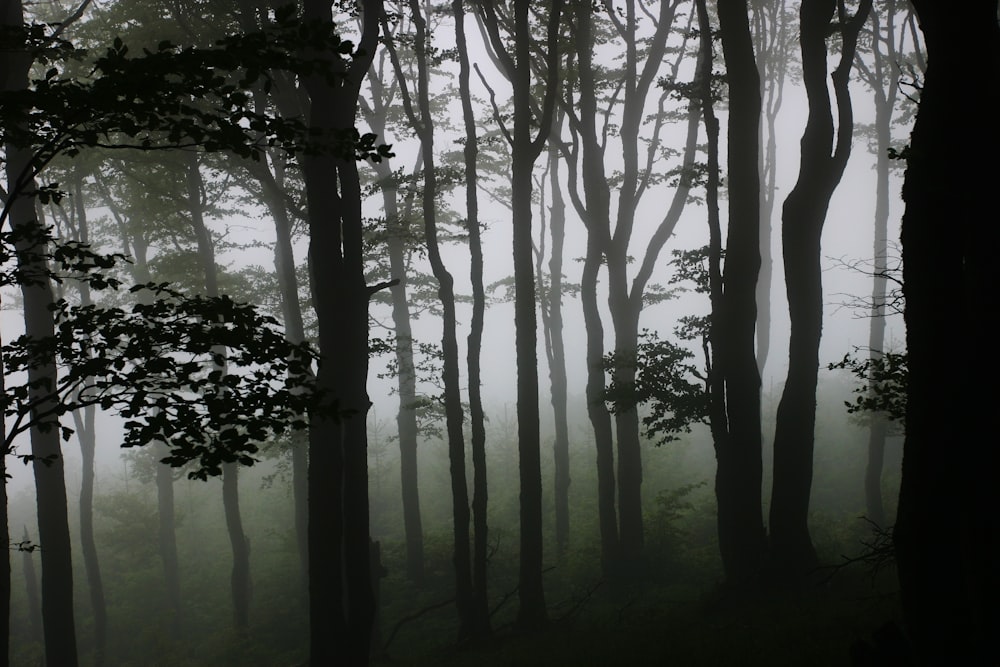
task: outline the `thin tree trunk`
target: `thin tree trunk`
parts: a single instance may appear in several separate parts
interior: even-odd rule
[[[595,434],[598,510],[601,541],[602,571],[607,578],[618,572],[621,558],[618,523],[615,500],[616,488],[612,421],[605,403],[606,380],[604,366],[604,330],[597,299],[597,285],[608,233],[601,221],[610,220],[610,191],[603,173],[601,152],[595,134],[590,129],[595,126],[597,113],[595,92],[596,86],[592,63],[592,17],[587,7],[576,11],[576,43],[579,56],[580,85],[579,116],[585,127],[581,134],[585,217],[584,221],[587,227],[587,247],[581,279],[581,299],[587,340],[586,351],[587,376],[586,395],[588,416]]]
[[[409,6],[415,30],[413,45],[417,66],[417,80],[414,100],[403,83],[404,77],[394,46],[389,45],[391,57],[402,87],[403,107],[420,140],[423,170],[422,210],[428,258],[438,286],[438,296],[442,310],[442,349],[444,401],[450,472],[453,514],[455,597],[459,619],[458,640],[461,644],[474,636],[470,513],[465,454],[464,409],[462,405],[454,278],[445,265],[440,252],[436,211],[438,194],[436,164],[434,149],[434,124],[430,106],[429,81],[430,72],[426,48],[429,37],[425,18],[419,0],[410,0]]]
[[[387,241],[391,277],[400,281],[389,290],[392,296],[392,313],[396,348],[398,409],[396,418],[400,453],[400,475],[404,530],[406,542],[406,570],[408,579],[419,585],[423,580],[424,564],[423,530],[419,494],[418,457],[418,428],[416,412],[416,374],[413,350],[413,338],[406,280],[406,233],[397,200],[398,188],[391,181],[393,176],[389,160],[373,165],[380,180],[388,234]],[[380,129],[373,125],[373,132]]]
[[[786,9],[783,2],[751,3],[754,21],[752,35],[763,99],[762,120],[759,133],[763,150],[758,149],[761,184],[760,199],[760,252],[761,262],[756,291],[757,317],[757,361],[759,374],[763,374],[770,353],[771,327],[771,291],[773,271],[772,244],[772,221],[776,196],[776,120],[783,101],[783,89],[788,62]]]
[[[417,399],[414,345],[408,296],[407,263],[410,238],[409,213],[412,209],[413,193],[407,194],[405,212],[400,211],[399,190],[389,158],[372,165],[380,182],[386,223],[390,274],[397,282],[391,289],[398,401],[396,421],[399,441],[401,494],[406,545],[406,566],[407,578],[418,585],[424,581],[424,543],[419,491]],[[373,68],[368,75],[373,97],[368,118],[372,131],[382,137],[386,137],[388,94],[379,73]],[[417,157],[414,176],[423,164],[422,154]]]
[[[565,203],[562,196],[562,185],[559,178],[558,148],[551,144],[549,150],[551,188],[550,233],[552,241],[549,264],[549,287],[543,311],[548,343],[547,349],[555,434],[553,447],[554,467],[554,483],[553,487],[555,518],[556,551],[558,559],[563,559],[568,548],[570,524],[569,500],[570,474],[568,408],[568,387],[563,329],[562,304],[562,269],[565,234]],[[558,133],[560,123],[557,121],[553,130],[554,135]]]
[[[483,271],[484,260],[479,216],[478,191],[478,141],[470,87],[470,66],[464,27],[464,0],[453,0],[452,5],[455,17],[456,42],[460,66],[459,86],[466,140],[463,153],[465,165],[467,225],[471,258],[470,279],[472,287],[473,307],[467,344],[467,359],[473,471],[473,498],[472,502],[474,537],[473,550],[473,589],[472,612],[475,635],[480,638],[491,635],[487,572],[488,564],[488,530],[487,517],[488,493],[485,416],[481,393],[481,354],[486,302]]]
[[[105,664],[107,643],[107,612],[100,566],[94,535],[93,516],[93,505],[95,478],[95,457],[96,441],[95,420],[96,406],[91,405],[73,412],[74,425],[81,449],[82,469],[79,512],[81,550],[84,560],[94,624],[94,664],[99,667]],[[75,178],[74,189],[75,234],[82,243],[89,244],[89,231],[81,179]],[[93,305],[89,284],[82,281],[78,285],[82,306],[87,307]]]

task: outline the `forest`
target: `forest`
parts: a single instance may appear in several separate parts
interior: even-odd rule
[[[932,0],[450,0],[102,0],[0,0],[0,358],[3,400],[0,515],[8,543],[0,573],[1,664],[61,667],[224,665],[991,665],[1000,663],[997,554],[995,314],[1000,308],[994,157],[1000,153],[1000,2],[937,3]]]

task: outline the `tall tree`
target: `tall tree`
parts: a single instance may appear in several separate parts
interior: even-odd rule
[[[375,610],[369,554],[369,513],[367,479],[367,433],[365,417],[370,404],[367,393],[368,347],[368,301],[373,289],[366,285],[364,276],[360,180],[354,154],[307,151],[302,160],[309,220],[309,251],[314,305],[318,321],[321,360],[316,377],[319,388],[335,398],[341,417],[319,413],[311,415],[309,441],[310,665],[318,666],[344,662],[367,665]],[[303,84],[309,95],[309,125],[315,137],[332,139],[356,136],[355,124],[360,86],[376,50],[382,6],[381,0],[364,0],[360,7],[363,21],[360,41],[349,63],[330,50],[311,54],[338,72],[333,78],[315,74],[303,77]],[[303,18],[308,24],[325,31],[333,31],[332,0],[304,0]]]
[[[745,0],[718,0],[718,12],[728,87],[728,235],[726,242],[724,270],[720,268],[722,242],[720,229],[712,229],[710,245],[710,290],[712,301],[709,338],[714,356],[710,375],[711,421],[718,465],[715,490],[718,502],[718,530],[720,549],[727,580],[738,585],[749,582],[760,573],[766,545],[762,514],[762,458],[760,399],[760,377],[755,347],[756,309],[756,286],[760,265],[760,224],[759,125],[761,118],[760,84]],[[710,59],[702,68],[703,103],[708,113],[711,105]],[[702,39],[711,34],[703,1],[699,3]],[[710,58],[711,42],[702,45],[702,58]],[[709,179],[718,173],[709,160]]]
[[[816,557],[808,529],[808,513],[812,475],[819,342],[822,328],[823,312],[821,269],[821,235],[830,199],[844,172],[851,150],[854,120],[849,88],[849,79],[860,30],[872,5],[871,0],[862,0],[854,16],[849,16],[844,0],[803,0],[800,12],[800,41],[803,81],[808,99],[808,114],[800,145],[800,164],[797,182],[785,201],[782,214],[782,251],[791,325],[788,373],[777,413],[774,443],[774,473],[770,512],[770,552],[776,572],[795,576],[814,566]],[[831,77],[837,108],[836,131],[827,80],[827,42],[833,27],[841,37],[839,62]]]
[[[871,270],[873,281],[871,294],[868,350],[870,362],[875,365],[883,358],[887,315],[888,279],[891,159],[889,153],[892,142],[892,127],[900,91],[900,68],[905,59],[906,15],[900,12],[908,11],[908,4],[889,0],[870,13],[870,59],[859,53],[855,65],[861,79],[872,92],[875,109],[874,131],[876,158],[876,193],[873,250]],[[869,425],[868,452],[864,485],[867,518],[884,527],[887,521],[883,503],[882,482],[886,441],[889,430],[888,419],[882,414],[871,414]],[[871,391],[876,391],[877,383],[873,378],[869,384]]]
[[[594,34],[593,18],[585,5],[577,9],[576,39],[579,77],[576,105],[567,100],[566,109],[580,156],[568,155],[570,164],[577,168],[584,191],[581,198],[571,178],[571,196],[588,230],[588,249],[581,286],[588,340],[588,405],[598,447],[599,504],[605,572],[635,572],[643,542],[641,490],[642,463],[638,414],[634,406],[615,411],[615,428],[618,450],[616,481],[611,435],[599,411],[604,410],[603,339],[596,299],[597,280],[602,263],[608,270],[608,304],[615,336],[612,381],[626,391],[635,386],[636,370],[633,360],[638,342],[640,316],[658,257],[677,224],[688,198],[697,143],[698,121],[697,102],[688,103],[686,136],[677,186],[644,251],[639,268],[630,280],[627,269],[631,262],[630,249],[639,203],[655,181],[655,163],[664,126],[664,106],[671,92],[662,90],[651,137],[639,137],[652,85],[656,84],[679,3],[660,3],[657,17],[650,16],[653,34],[646,40],[639,40],[638,3],[629,2],[620,16],[610,3],[603,5],[613,32],[626,50],[622,69],[610,76],[614,91],[609,95],[600,89],[609,75],[594,63],[593,52],[598,41]],[[613,153],[605,136],[607,126],[619,123],[621,158]],[[666,78],[675,80],[684,53],[683,45]],[[606,108],[597,108],[606,95],[611,99]],[[644,157],[639,154],[642,142],[647,143]],[[612,195],[612,182],[617,190],[617,202]],[[619,174],[618,159],[623,159],[624,167]]]
[[[473,609],[473,596],[469,499],[465,457],[464,412],[461,397],[460,370],[454,278],[444,263],[440,250],[437,214],[439,191],[436,155],[434,151],[435,128],[430,99],[430,65],[428,57],[429,34],[426,16],[419,0],[409,0],[409,14],[414,26],[413,49],[417,67],[415,99],[411,96],[395,45],[387,41],[401,91],[401,100],[410,123],[419,138],[423,165],[422,209],[427,253],[438,287],[438,295],[442,312],[442,375],[452,497],[454,546],[453,561],[455,572],[455,597],[459,618],[458,641],[463,642],[477,634]],[[387,22],[383,21],[383,32],[388,34]]]
[[[991,112],[975,113],[955,100],[969,100],[971,93],[984,111],[1000,106],[1000,32],[997,0],[982,0],[951,6],[925,0],[913,0],[927,49],[927,67],[907,156],[902,227],[903,279],[908,367],[904,449],[899,507],[893,533],[904,620],[921,664],[987,664],[998,660],[996,636],[1000,612],[995,602],[1000,589],[995,560],[1000,524],[995,508],[1000,504],[994,464],[996,385],[985,379],[997,377],[1000,367],[997,356],[990,352],[995,344],[995,314],[1000,306],[1000,278],[995,255],[1000,236],[995,217],[995,169],[977,168],[983,156],[1000,153],[1000,129]]]
[[[512,173],[511,194],[515,296],[515,332],[520,500],[520,552],[518,593],[520,602],[517,623],[524,630],[535,629],[547,621],[543,582],[542,496],[537,349],[536,296],[532,240],[532,170],[550,132],[558,85],[559,59],[558,41],[563,5],[563,0],[555,0],[549,5],[545,31],[545,89],[540,118],[536,116],[532,81],[533,51],[532,47],[531,4],[528,0],[515,0],[511,6],[512,52],[501,36],[497,9],[493,0],[480,3],[482,18],[492,46],[513,89],[513,129],[503,129],[512,149]]]
[[[54,389],[58,382],[54,354],[29,368],[28,379],[33,402],[30,436],[32,464],[35,479],[39,540],[42,545],[42,606],[46,659],[49,664],[74,667],[78,660],[73,609],[73,577],[66,488]],[[47,242],[36,213],[36,166],[31,146],[8,143],[4,146],[7,183],[3,217],[8,218],[14,235],[23,302],[26,337],[36,340],[50,339],[54,333],[53,309],[54,299],[46,258]],[[0,65],[4,91],[27,90],[32,57],[23,40],[26,36],[22,2],[12,1],[3,4],[0,28],[4,30],[5,47]],[[5,128],[15,135],[18,128]]]
[[[554,468],[553,490],[556,546],[557,556],[562,560],[568,547],[570,519],[569,504],[570,470],[568,405],[568,386],[563,324],[563,276],[562,271],[566,222],[566,209],[559,169],[561,159],[559,147],[553,142],[548,145],[547,184],[543,181],[539,184],[540,198],[543,203],[541,236],[536,268],[540,282],[540,310],[542,318],[545,349],[550,381],[550,399],[553,410],[554,428],[553,458]],[[545,235],[545,191],[551,192],[548,218],[551,241],[547,277],[543,267]],[[564,115],[560,112],[554,122],[553,135],[559,135]]]
[[[84,562],[94,628],[94,664],[98,667],[105,665],[107,645],[107,608],[100,565],[94,533],[93,506],[95,488],[96,420],[96,405],[91,405],[72,411],[74,429],[81,449],[81,481],[79,502],[80,544]],[[62,218],[70,238],[76,239],[85,244],[90,245],[89,224],[83,186],[83,180],[79,164],[75,164],[72,173],[72,213],[61,206],[56,207],[56,215]],[[88,281],[78,281],[77,285],[81,306],[86,307],[95,305]]]
[[[386,244],[389,260],[389,274],[399,282],[391,288],[393,330],[394,334],[398,406],[396,419],[400,458],[400,484],[406,545],[406,573],[411,582],[422,583],[424,574],[424,553],[423,524],[420,503],[417,448],[419,433],[417,415],[417,375],[414,357],[414,344],[408,275],[408,242],[413,240],[408,213],[410,209],[399,201],[401,190],[389,159],[373,164],[380,185],[386,229]],[[370,68],[368,80],[371,91],[371,102],[361,97],[360,102],[372,131],[383,137],[387,136],[388,117],[399,91],[395,81],[387,83],[386,54],[384,49]],[[414,180],[423,163],[419,156],[412,175]]]
[[[471,258],[470,267],[473,307],[467,344],[467,359],[473,471],[473,494],[472,505],[474,534],[472,571],[473,583],[472,612],[477,633],[481,636],[491,633],[487,575],[488,557],[488,527],[487,520],[488,486],[486,466],[486,421],[481,391],[481,358],[486,302],[484,283],[484,258],[478,196],[478,139],[470,86],[470,66],[468,48],[465,32],[465,11],[464,0],[452,0],[459,65],[459,90],[465,134],[463,153],[466,190],[466,220]]]

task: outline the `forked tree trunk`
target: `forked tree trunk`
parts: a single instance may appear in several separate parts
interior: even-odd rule
[[[318,387],[337,402],[310,415],[309,454],[310,666],[319,667],[334,664],[368,665],[375,608],[370,562],[366,416],[370,403],[367,392],[368,352],[368,303],[370,292],[364,277],[360,180],[353,155],[310,154],[302,155],[309,223],[313,299],[319,326],[320,362],[317,377]],[[359,52],[348,65],[338,66],[335,53],[310,54],[341,70],[336,79],[315,75],[304,77],[303,84],[310,97],[309,125],[320,137],[354,129],[360,84],[376,50],[382,4],[379,0],[362,0],[362,26]],[[304,0],[305,21],[332,28],[332,0]]]
[[[791,325],[788,374],[777,413],[774,443],[774,475],[770,513],[770,536],[771,556],[776,574],[783,577],[803,574],[817,563],[808,527],[808,514],[812,475],[819,344],[822,330],[821,235],[830,199],[841,178],[851,151],[853,117],[848,82],[857,42],[857,36],[871,6],[870,0],[863,1],[854,17],[844,17],[840,27],[842,38],[840,63],[832,76],[837,105],[836,136],[827,79],[827,39],[837,4],[834,0],[804,0],[801,5],[800,26],[803,79],[810,109],[801,142],[799,179],[783,205],[782,232],[785,279]]]

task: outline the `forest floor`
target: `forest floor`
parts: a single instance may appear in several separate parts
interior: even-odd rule
[[[898,600],[892,571],[875,577],[857,566],[838,571],[820,570],[808,581],[794,588],[735,594],[715,586],[701,589],[696,581],[628,586],[615,590],[603,585],[577,598],[562,615],[553,610],[549,627],[532,635],[515,634],[510,624],[495,626],[495,639],[487,645],[460,649],[447,645],[447,637],[438,633],[429,621],[413,620],[414,628],[402,629],[377,664],[509,666],[550,665],[770,665],[851,665],[850,646],[860,640],[869,640],[876,629],[890,621],[898,622]],[[452,607],[432,613],[449,617],[455,612]]]

